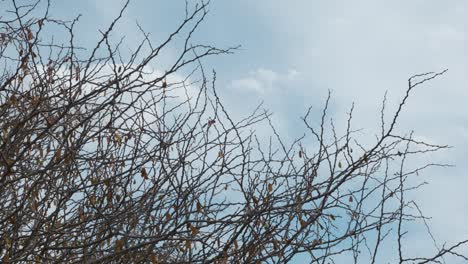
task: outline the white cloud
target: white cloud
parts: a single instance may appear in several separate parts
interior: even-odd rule
[[[231,85],[234,89],[244,89],[250,91],[254,91],[260,93],[264,93],[264,89],[263,84],[259,81],[253,78],[242,78],[244,79],[234,80]]]
[[[274,93],[275,89],[279,89],[279,87],[285,83],[299,79],[300,74],[297,70],[293,69],[289,69],[284,73],[279,73],[269,69],[261,68],[256,70],[249,73],[247,77],[245,77],[232,81],[230,85],[231,89],[237,89],[241,91],[255,92],[262,95]]]

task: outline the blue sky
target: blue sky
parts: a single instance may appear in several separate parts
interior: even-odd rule
[[[389,110],[393,109],[405,90],[408,77],[417,73],[449,69],[447,74],[419,88],[411,99],[400,121],[399,131],[415,130],[417,136],[433,143],[451,145],[455,148],[431,156],[431,161],[455,164],[454,168],[429,170],[422,178],[431,184],[425,186],[415,195],[425,213],[433,218],[429,222],[436,237],[449,243],[468,237],[468,200],[466,196],[467,177],[468,113],[465,108],[468,97],[467,83],[468,47],[465,37],[468,30],[468,2],[459,0],[446,1],[400,0],[387,1],[369,0],[342,1],[268,0],[241,0],[231,1],[213,0],[210,6],[210,13],[196,36],[196,40],[222,47],[242,45],[241,49],[233,55],[212,58],[205,61],[205,67],[216,69],[218,76],[218,89],[235,115],[245,114],[261,101],[274,113],[274,120],[283,134],[292,136],[301,134],[300,117],[311,104],[316,110],[322,106],[328,90],[332,90],[332,110],[336,123],[343,122],[352,102],[356,103],[355,126],[362,128],[371,136],[378,131],[380,104],[384,93],[388,90]],[[128,48],[140,39],[134,22],[139,22],[155,41],[163,38],[175,28],[184,14],[184,1],[175,0],[167,1],[133,0],[117,32],[126,38]],[[82,13],[78,29],[84,46],[91,44],[98,36],[98,29],[103,29],[118,12],[123,2],[119,0],[107,0],[57,1],[52,5],[55,17],[69,18]],[[414,248],[423,252],[424,246],[417,235],[412,237]],[[170,51],[161,60],[171,60]]]

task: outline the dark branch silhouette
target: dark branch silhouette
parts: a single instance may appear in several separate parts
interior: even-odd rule
[[[446,254],[467,260],[459,251],[468,241],[462,241],[454,245],[441,245],[431,233],[425,217],[417,205],[405,194],[417,191],[422,183],[412,177],[431,167],[449,165],[432,162],[415,168],[407,165],[415,157],[448,148],[415,140],[412,132],[401,136],[395,132],[398,120],[415,89],[447,71],[411,76],[405,95],[394,114],[385,117],[385,98],[382,103],[381,132],[373,141],[359,142],[356,136],[363,132],[353,128],[353,106],[349,113],[346,130],[339,133],[328,116],[329,95],[317,121],[310,107],[303,119],[305,135],[287,144],[276,130],[269,113],[259,106],[251,115],[239,120],[232,118],[216,90],[216,72],[206,74],[202,60],[208,56],[232,53],[236,48],[219,48],[193,42],[193,36],[207,14],[208,0],[186,5],[185,18],[173,33],[155,44],[138,24],[141,38],[128,56],[120,52],[122,41],[112,37],[128,5],[128,0],[114,21],[103,31],[94,47],[78,47],[74,27],[80,18],[67,21],[56,20],[49,12],[51,2],[38,0],[29,4],[14,0],[0,2],[0,57],[2,70],[0,77],[0,257],[4,263],[284,263],[300,255],[312,263],[334,263],[337,258],[348,258],[347,263],[388,263],[379,252],[392,252],[400,263],[441,263]],[[406,223],[415,221],[426,227],[434,242],[433,256],[417,256],[405,250]],[[170,44],[181,40],[179,50],[171,65],[153,71],[150,64],[157,60]],[[257,125],[270,126],[273,137],[267,138],[254,132]],[[66,34],[58,43],[52,36],[48,27]]]

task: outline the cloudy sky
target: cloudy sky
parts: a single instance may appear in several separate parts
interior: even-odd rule
[[[423,177],[430,184],[423,187],[416,196],[424,212],[432,218],[429,222],[436,237],[449,243],[468,238],[468,201],[466,194],[468,179],[465,172],[468,168],[467,158],[468,136],[467,86],[468,46],[465,41],[468,25],[468,2],[460,0],[441,1],[421,0],[394,0],[390,1],[368,0],[341,1],[271,0],[238,0],[234,1],[212,0],[208,17],[196,35],[197,40],[221,47],[242,45],[241,49],[233,55],[212,58],[206,61],[206,67],[216,69],[218,76],[218,88],[232,111],[237,114],[246,113],[261,101],[274,113],[274,120],[282,132],[289,135],[300,134],[300,117],[311,104],[316,110],[322,106],[329,89],[332,93],[332,110],[336,122],[343,121],[352,102],[356,104],[355,125],[371,135],[378,130],[380,105],[384,92],[388,91],[389,110],[393,110],[406,89],[408,76],[418,73],[450,69],[445,75],[419,88],[411,98],[400,122],[399,131],[415,131],[415,135],[432,143],[452,145],[453,149],[431,156],[432,161],[455,164],[454,168],[430,170]],[[135,23],[139,22],[155,41],[171,32],[184,16],[184,0],[161,1],[137,0],[131,4],[118,31],[127,38],[127,46],[138,39]],[[56,16],[65,18],[82,14],[78,28],[81,32],[83,45],[91,43],[98,37],[98,29],[103,29],[118,12],[122,4],[121,0],[56,1],[53,12]],[[171,60],[169,51],[166,59]]]

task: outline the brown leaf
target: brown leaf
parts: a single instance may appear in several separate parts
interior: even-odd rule
[[[123,241],[121,240],[116,240],[115,245],[116,252],[117,251],[121,251],[123,248]]]
[[[148,180],[148,174],[145,168],[143,167],[141,170],[141,176],[146,180]]]
[[[90,198],[90,203],[93,205],[95,205],[96,201],[96,199],[94,195],[93,194]]]
[[[75,69],[75,79],[77,82],[80,78],[80,70],[79,66],[76,66]]]
[[[307,226],[307,222],[301,219],[300,220],[300,224],[302,228],[305,228]]]
[[[273,187],[272,183],[269,183],[268,186],[268,191],[271,192],[273,191]]]
[[[29,29],[27,29],[28,33],[27,31],[27,38],[28,40],[32,40],[33,38],[33,34],[31,30]]]
[[[272,241],[273,245],[273,248],[276,252],[278,249],[278,244],[276,240],[274,240]]]
[[[151,254],[150,259],[152,264],[158,264],[159,263],[157,258],[155,254]]]
[[[199,230],[190,223],[187,224],[187,225],[190,230],[191,230],[192,234],[193,235],[197,235],[199,232]]]
[[[314,239],[312,243],[312,246],[317,246],[319,244],[319,240],[315,239]]]
[[[254,196],[253,195],[252,199],[255,205],[258,205],[258,199]]]
[[[62,152],[61,148],[60,148],[56,150],[55,157],[55,161],[58,162],[61,160],[62,156]]]
[[[18,106],[18,100],[15,95],[12,95],[9,100],[11,105],[16,106]]]
[[[112,201],[112,193],[111,192],[107,192],[106,197],[108,203],[110,204]]]
[[[120,134],[119,133],[115,133],[114,136],[114,140],[116,143],[121,144],[122,142],[122,138]]]
[[[197,213],[201,213],[202,211],[202,206],[200,202],[198,200],[196,206],[197,209]]]
[[[82,207],[78,208],[78,214],[81,221],[84,222],[86,221],[86,217],[84,213],[82,208],[80,208]]]
[[[167,221],[171,220],[171,215],[168,211],[165,216],[166,220]]]

